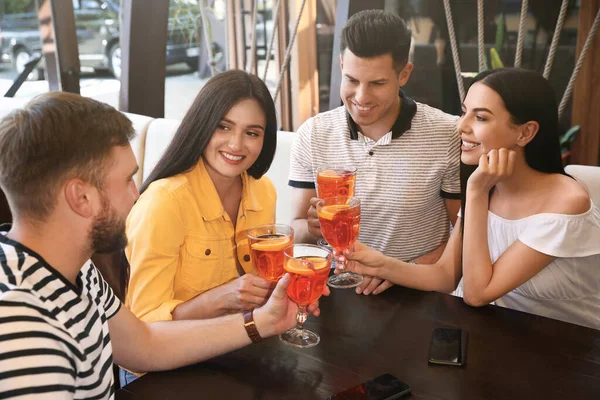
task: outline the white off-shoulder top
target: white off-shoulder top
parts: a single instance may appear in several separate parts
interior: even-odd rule
[[[592,202],[589,210],[583,214],[571,215],[543,213],[516,220],[508,220],[500,217],[492,212],[488,212],[488,243],[492,264],[517,240],[537,251],[556,258],[531,279],[495,301],[497,305],[593,328],[600,329],[600,209]],[[463,296],[462,279],[454,295]]]

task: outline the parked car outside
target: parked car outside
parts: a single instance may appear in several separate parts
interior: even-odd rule
[[[80,62],[82,68],[92,68],[96,70],[109,70],[118,79],[121,74],[121,49],[119,43],[119,0],[73,0]],[[5,63],[11,63],[17,73],[21,73],[32,54],[41,54],[41,44],[35,0],[5,0],[0,22],[1,35],[0,50],[0,60]],[[166,65],[184,62],[194,70],[198,68],[200,50],[198,37],[201,33],[199,13],[190,3],[188,9],[180,5],[186,1],[179,0],[171,2],[166,53]],[[33,80],[43,78],[43,65],[42,65],[31,73],[28,79]]]

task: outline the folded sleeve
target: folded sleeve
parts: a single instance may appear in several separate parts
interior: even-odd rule
[[[518,238],[522,243],[535,250],[548,255],[561,258],[570,257],[586,257],[600,253],[600,210],[594,205],[587,213],[576,215],[542,214],[535,216]]]
[[[450,134],[447,156],[447,167],[442,178],[441,194],[443,198],[454,199],[460,199],[460,139],[456,129],[456,122],[453,118],[448,127]]]
[[[126,251],[131,270],[131,274],[126,303],[137,317],[146,322],[172,320],[172,311],[183,301],[175,299],[174,290],[174,283],[180,255],[180,249],[184,242],[185,229],[181,207],[172,192],[160,186],[151,185],[134,206],[127,221],[127,233],[129,241]]]

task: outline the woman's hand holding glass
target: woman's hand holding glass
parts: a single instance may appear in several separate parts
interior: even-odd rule
[[[369,247],[358,241],[356,241],[353,246],[341,253],[335,253],[336,259],[338,262],[336,266],[336,274],[344,270],[364,275],[386,279],[381,276],[384,270],[386,256],[379,251]]]
[[[256,275],[250,274],[246,274],[222,286],[224,294],[224,304],[223,308],[229,310],[244,311],[259,307],[266,303],[276,284]]]

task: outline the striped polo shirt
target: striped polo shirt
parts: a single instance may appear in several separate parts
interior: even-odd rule
[[[114,397],[112,351],[107,320],[118,313],[121,304],[91,261],[86,262],[77,277],[77,285],[73,285],[33,251],[5,236],[9,227],[5,225],[0,228],[0,398],[26,398],[40,396],[51,399],[108,399]]]
[[[424,104],[413,101],[400,92],[402,99],[401,111],[391,130],[376,142],[361,134],[344,106],[317,115],[309,119],[299,128],[294,140],[290,164],[289,186],[300,188],[315,188],[316,170],[323,165],[349,165],[357,168],[355,194],[361,201],[361,219],[359,240],[389,256],[404,260],[412,260],[435,249],[449,238],[449,223],[444,198],[458,199],[460,194],[459,166],[460,162],[460,141],[456,129],[456,117]]]

